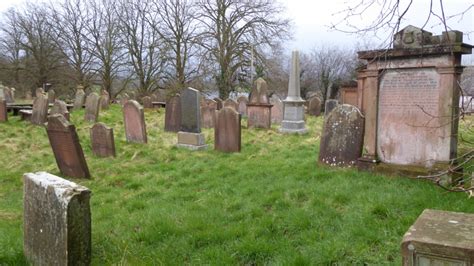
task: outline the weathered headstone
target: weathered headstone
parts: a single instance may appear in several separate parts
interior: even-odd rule
[[[146,109],[152,109],[153,107],[152,100],[150,96],[146,96],[142,98],[143,106]]]
[[[230,107],[237,111],[238,109],[238,103],[234,100],[229,98],[223,102],[223,108],[226,107]]]
[[[324,122],[323,131],[320,143],[319,161],[326,164],[334,166],[350,166],[355,165],[362,153],[362,149],[364,128],[364,118],[358,109],[355,106],[343,104],[338,106],[329,114]]]
[[[123,107],[124,122],[126,138],[128,142],[143,143],[147,143],[147,137],[146,126],[143,107],[139,103],[134,100],[128,100]]]
[[[82,86],[78,86],[77,89],[75,96],[74,105],[73,109],[76,110],[81,110],[85,102],[85,93]]]
[[[48,102],[49,104],[53,104],[54,103],[56,99],[56,95],[54,90],[52,89],[50,89],[50,91],[49,89],[47,93],[48,97]]]
[[[238,104],[238,111],[243,117],[247,117],[247,108],[248,98],[244,96],[240,96],[237,100]]]
[[[34,265],[91,265],[91,222],[90,199],[91,193],[89,189],[77,184],[45,172],[37,173],[28,173],[23,176],[24,191],[23,196],[23,220],[24,254],[30,264]]]
[[[8,120],[7,104],[5,99],[1,98],[0,99],[0,122],[7,122]]]
[[[216,103],[217,105],[217,110],[219,110],[223,108],[223,102],[224,102],[221,98],[217,97],[213,99]]]
[[[77,178],[90,178],[90,174],[78,136],[74,125],[70,124],[62,115],[58,114],[48,117],[47,130],[48,137],[60,172],[64,175]]]
[[[307,111],[309,115],[316,116],[322,115],[321,114],[321,101],[319,97],[317,96],[312,96],[308,101],[308,107]]]
[[[327,117],[333,109],[337,107],[338,105],[338,101],[333,99],[328,99],[330,100],[326,100],[325,107],[325,117]]]
[[[271,113],[271,119],[272,123],[279,124],[282,122],[284,113],[284,108],[283,103],[277,94],[273,94],[271,98],[270,96],[270,103],[272,104]]]
[[[100,108],[101,110],[105,110],[109,109],[110,97],[109,93],[105,90],[102,90],[100,98]]]
[[[402,265],[406,266],[439,265],[453,266],[456,265],[473,265],[474,259],[474,214],[468,213],[453,212],[425,209],[404,236],[401,246],[402,256]]]
[[[108,128],[105,124],[101,123],[97,123],[91,128],[90,133],[91,139],[92,151],[96,156],[101,157],[108,157],[110,156],[115,157],[115,145],[114,141],[113,128]]]
[[[202,125],[200,125],[204,128],[213,128],[215,124],[215,112],[217,109],[217,104],[214,100],[206,99],[202,102],[201,107],[201,121]]]
[[[43,88],[40,87],[36,89],[35,92],[35,97],[39,97],[38,96],[46,93],[44,92]]]
[[[47,96],[43,94],[39,94],[35,99],[33,102],[33,107],[32,111],[31,122],[36,125],[41,125],[42,127],[47,120],[48,110],[48,101]]]
[[[56,100],[53,105],[50,111],[50,115],[59,114],[63,115],[69,122],[70,118],[70,115],[65,102],[60,100]]]
[[[165,131],[173,132],[177,132],[180,130],[181,124],[181,99],[179,94],[172,97],[166,102],[165,111]]]
[[[100,98],[98,94],[94,92],[89,94],[86,99],[85,108],[85,120],[89,122],[97,122],[99,114],[100,106]]]
[[[4,87],[4,99],[5,99],[7,103],[13,103],[15,102],[14,95],[14,88],[12,88]]]
[[[247,105],[247,112],[248,118],[247,122],[248,124],[248,128],[265,128],[267,129],[271,127],[271,108],[272,106],[269,102],[267,91],[267,84],[265,80],[260,78],[255,81],[251,94],[249,102]]]
[[[220,110],[216,111],[216,121],[214,133],[215,137],[215,150],[226,152],[240,152],[241,148],[241,115],[233,108],[229,107],[225,107]]]
[[[205,139],[204,134],[201,133],[200,97],[201,99],[200,92],[192,88],[187,88],[182,90],[181,97],[181,125],[180,130],[178,133],[178,142],[177,146],[187,148],[193,150],[199,150],[207,148],[207,146],[205,143]]]

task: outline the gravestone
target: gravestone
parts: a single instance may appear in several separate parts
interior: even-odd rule
[[[152,100],[150,96],[146,96],[142,98],[143,106],[146,109],[152,109],[153,107]]]
[[[308,109],[307,111],[309,115],[314,116],[319,116],[321,113],[321,99],[315,95],[308,100]]]
[[[50,111],[50,115],[58,114],[63,115],[69,122],[70,120],[70,115],[65,102],[60,100],[56,100],[53,105],[53,106]]]
[[[87,188],[77,184],[45,172],[28,173],[23,176],[23,220],[24,254],[30,264],[35,265],[91,265],[91,220],[90,201],[91,191]]]
[[[7,122],[8,120],[7,104],[5,99],[1,98],[0,99],[0,122]]]
[[[280,124],[281,123],[283,119],[284,109],[283,103],[279,97],[275,94],[273,94],[271,98],[270,96],[270,103],[272,104],[271,113],[271,122],[276,124]]]
[[[25,94],[25,99],[29,101],[33,100],[33,99],[31,91],[28,90]]]
[[[6,99],[5,90],[6,87],[1,84],[1,81],[0,83],[0,98],[5,99]]]
[[[223,102],[223,108],[226,107],[230,107],[237,111],[238,109],[238,103],[232,99],[229,98]]]
[[[180,130],[178,133],[178,142],[176,146],[186,148],[192,150],[200,150],[208,148],[205,142],[205,136],[201,132],[200,97],[201,99],[200,92],[192,88],[187,88],[182,90],[181,97],[181,125]]]
[[[393,49],[358,52],[359,58],[368,62],[368,66],[358,72],[359,95],[362,111],[365,117],[364,154],[359,160],[361,169],[386,169],[390,168],[390,172],[403,171],[408,168],[416,169],[417,174],[429,173],[434,169],[445,168],[457,155],[458,127],[459,107],[460,78],[463,68],[460,64],[462,55],[472,53],[472,46],[462,43],[463,32],[449,31],[437,36],[413,26],[408,26],[394,36]]]
[[[114,137],[113,132],[113,128],[108,128],[105,124],[101,123],[97,123],[91,128],[90,132],[92,151],[96,156],[101,157],[115,157],[116,154],[115,149]]]
[[[4,90],[3,95],[4,93],[4,99],[5,99],[7,103],[13,103],[15,102],[14,95],[14,88],[12,88],[4,87],[3,92]],[[1,98],[1,94],[0,96]]]
[[[217,109],[217,104],[214,100],[208,99],[206,99],[202,102],[201,107],[201,121],[202,125],[200,125],[204,128],[214,128],[215,124],[215,112]]]
[[[120,96],[120,103],[123,107],[130,99],[130,96],[126,93],[124,93],[124,94]]]
[[[36,125],[40,125],[43,126],[45,122],[46,124],[48,112],[48,99],[46,95],[44,94],[40,94],[34,99],[33,104],[31,122]]]
[[[82,86],[78,86],[77,89],[75,96],[74,105],[73,109],[75,110],[79,110],[82,109],[85,102],[85,93]]]
[[[248,98],[244,96],[240,96],[237,100],[238,104],[238,111],[243,117],[247,117],[247,108]]]
[[[262,78],[258,78],[254,83],[250,97],[249,103],[247,105],[247,112],[248,118],[247,122],[248,124],[248,128],[262,128],[269,129],[271,126],[271,110],[272,106],[269,102],[267,91],[267,85],[266,81]]]
[[[304,105],[305,101],[301,98],[300,79],[300,72],[299,51],[292,51],[292,58],[291,69],[288,88],[288,94],[284,101],[284,109],[283,120],[280,128],[280,132],[287,134],[304,134],[308,132],[305,126],[304,115]]]
[[[143,107],[139,103],[134,100],[128,100],[123,107],[124,122],[126,138],[128,142],[143,143],[147,143],[147,137],[146,126]]]
[[[102,90],[100,98],[100,108],[101,110],[105,110],[109,109],[110,97],[109,93],[105,90]]]
[[[100,104],[100,98],[98,94],[94,92],[89,94],[86,99],[85,108],[85,120],[89,122],[97,122],[99,114]]]
[[[165,110],[165,131],[172,132],[177,132],[180,130],[181,124],[181,99],[179,94],[168,99],[166,103]]]
[[[474,214],[468,213],[452,212],[426,209],[404,235],[401,246],[402,256],[402,265],[408,266],[437,265],[473,265],[474,261]]]
[[[76,178],[90,178],[90,174],[79,139],[78,135],[77,135],[75,126],[71,124],[60,114],[56,114],[48,117],[48,122],[46,127],[48,136],[59,170],[63,175]]]
[[[322,135],[320,143],[319,160],[321,162],[333,166],[350,166],[355,165],[362,152],[364,125],[364,118],[358,109],[355,106],[343,104],[336,107],[327,117],[324,123]]]
[[[337,107],[338,103],[338,101],[333,99],[330,99],[326,101],[325,106],[325,117],[327,117],[332,110]]]
[[[35,97],[39,97],[38,96],[46,93],[44,92],[43,88],[40,87],[36,89],[35,92]]]
[[[219,110],[223,108],[223,103],[224,101],[220,98],[217,97],[213,99],[216,103],[217,104],[216,108],[217,106],[217,110]]]
[[[47,93],[48,97],[48,102],[49,104],[53,104],[54,103],[56,99],[56,95],[54,90],[52,89],[50,89],[50,91],[49,89]]]
[[[233,108],[229,107],[225,107],[220,110],[216,111],[216,123],[214,132],[215,140],[215,149],[224,152],[240,152],[241,148],[241,115]]]

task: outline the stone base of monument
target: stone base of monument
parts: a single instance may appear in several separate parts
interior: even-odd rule
[[[474,235],[474,214],[425,209],[419,217],[406,233],[403,238],[401,249],[403,258],[402,265],[410,266],[415,265],[474,265],[474,247],[473,243]]]
[[[248,115],[247,123],[247,127],[250,128],[262,128],[267,129],[271,128],[271,109],[273,105],[269,104],[247,104],[247,117]]]
[[[178,134],[178,140],[177,147],[190,149],[191,150],[202,150],[207,149],[208,145],[205,142],[205,137],[203,133],[194,133],[179,131]]]
[[[278,130],[282,133],[287,134],[300,134],[302,135],[308,133],[308,131],[306,127],[305,126],[305,122],[303,121],[291,121],[283,120],[281,124],[281,128]]]
[[[283,120],[281,124],[280,132],[287,134],[305,134],[309,131],[305,128],[304,113],[304,106],[303,108],[304,101],[296,101],[284,100],[284,116]]]

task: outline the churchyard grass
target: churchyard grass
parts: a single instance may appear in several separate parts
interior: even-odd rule
[[[474,213],[474,204],[465,194],[448,193],[425,181],[371,174],[350,169],[332,168],[316,164],[323,118],[307,117],[308,134],[304,136],[279,134],[277,125],[270,130],[254,130],[242,129],[242,153],[225,154],[213,150],[213,129],[203,129],[209,149],[196,152],[176,148],[177,134],[164,131],[164,110],[145,111],[149,144],[132,144],[125,141],[122,112],[119,106],[113,104],[110,109],[100,113],[99,120],[114,129],[117,158],[98,158],[93,155],[90,146],[89,129],[93,124],[84,122],[84,110],[71,112],[71,120],[76,126],[91,174],[92,180],[71,179],[91,189],[92,231],[92,249],[93,265],[110,265],[247,264],[272,264],[295,265],[320,264],[388,264],[401,265],[400,242],[405,232],[425,208]],[[46,171],[60,176],[45,130],[10,116],[9,122],[0,125],[0,265],[25,265],[22,244],[22,174],[28,172]],[[474,141],[472,126],[474,117],[469,117],[460,125],[463,129],[469,122],[472,131],[461,129],[462,139]],[[460,140],[460,153],[472,149],[472,144]]]

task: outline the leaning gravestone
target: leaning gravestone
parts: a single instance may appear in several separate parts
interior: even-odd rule
[[[73,109],[76,110],[81,110],[85,102],[85,93],[82,86],[78,86],[75,96],[74,105]]]
[[[114,141],[113,128],[108,128],[105,124],[101,123],[97,123],[91,128],[90,133],[91,139],[92,151],[96,156],[101,157],[115,157],[115,145]]]
[[[308,108],[308,114],[314,116],[319,116],[321,113],[321,101],[318,96],[314,96],[309,99]]]
[[[60,114],[56,114],[48,117],[47,130],[48,137],[60,172],[64,175],[76,178],[90,178],[90,174],[79,139],[78,135],[77,135],[75,126],[71,124]]]
[[[240,96],[237,100],[238,104],[238,112],[244,117],[248,116],[247,115],[247,108],[248,98],[244,96]]]
[[[205,143],[205,136],[201,132],[200,96],[200,92],[192,88],[187,88],[182,91],[181,96],[181,127],[178,133],[178,142],[177,146],[187,148],[191,150],[198,150],[205,149],[208,147]]]
[[[28,173],[23,176],[24,189],[23,198],[23,220],[24,254],[30,264],[34,265],[91,265],[91,222],[90,199],[91,191],[85,187],[45,172]]]
[[[270,103],[273,105],[271,109],[271,122],[276,124],[280,124],[282,122],[283,118],[283,114],[284,108],[283,103],[279,97],[275,94],[273,94],[271,98],[270,96]]]
[[[269,102],[267,91],[267,84],[265,80],[260,78],[255,81],[251,94],[249,102],[247,105],[248,124],[248,128],[265,128],[267,129],[271,127],[271,108],[272,106]]]
[[[330,99],[326,101],[325,106],[325,117],[327,117],[333,109],[337,107],[338,103],[338,101],[333,99]]]
[[[126,138],[128,142],[143,143],[147,143],[147,136],[145,120],[143,107],[139,103],[134,100],[128,100],[123,107],[124,122]]]
[[[229,107],[225,107],[220,110],[216,111],[216,123],[214,132],[215,138],[215,150],[226,152],[240,152],[241,148],[241,115],[233,108]]]
[[[47,96],[43,94],[39,94],[35,99],[33,102],[33,107],[32,111],[31,122],[36,125],[40,125],[42,126],[47,121],[48,109],[48,101]]]
[[[110,99],[109,93],[105,90],[102,90],[100,98],[100,108],[101,110],[105,110],[109,109],[109,105]]]
[[[0,98],[0,122],[7,122],[8,120],[8,116],[6,100],[5,100],[2,98]]]
[[[53,104],[54,103],[56,99],[56,95],[54,90],[52,89],[50,89],[50,91],[49,89],[47,93],[48,97],[48,102],[49,104]]]
[[[209,99],[205,99],[201,105],[201,126],[204,128],[213,128],[215,124],[215,113],[217,109],[217,103],[213,100]]]
[[[165,111],[165,131],[172,132],[177,132],[180,130],[181,124],[181,99],[179,94],[172,97],[166,102]]]
[[[238,109],[238,103],[234,100],[229,98],[223,102],[223,109],[224,107],[228,107],[232,108],[237,111]]]
[[[98,94],[96,93],[92,93],[87,96],[85,106],[86,104],[85,113],[85,120],[89,122],[97,122],[99,114],[100,104],[100,98]]]
[[[53,105],[53,106],[50,111],[50,115],[58,114],[63,115],[69,122],[70,120],[70,115],[65,102],[60,100],[56,100]]]
[[[150,96],[146,96],[142,98],[143,106],[146,109],[152,109],[153,107],[152,100]]]
[[[355,165],[362,152],[364,128],[364,118],[358,109],[354,106],[344,104],[336,107],[327,117],[324,123],[322,136],[320,142],[319,161],[326,164],[334,166],[350,166]]]

